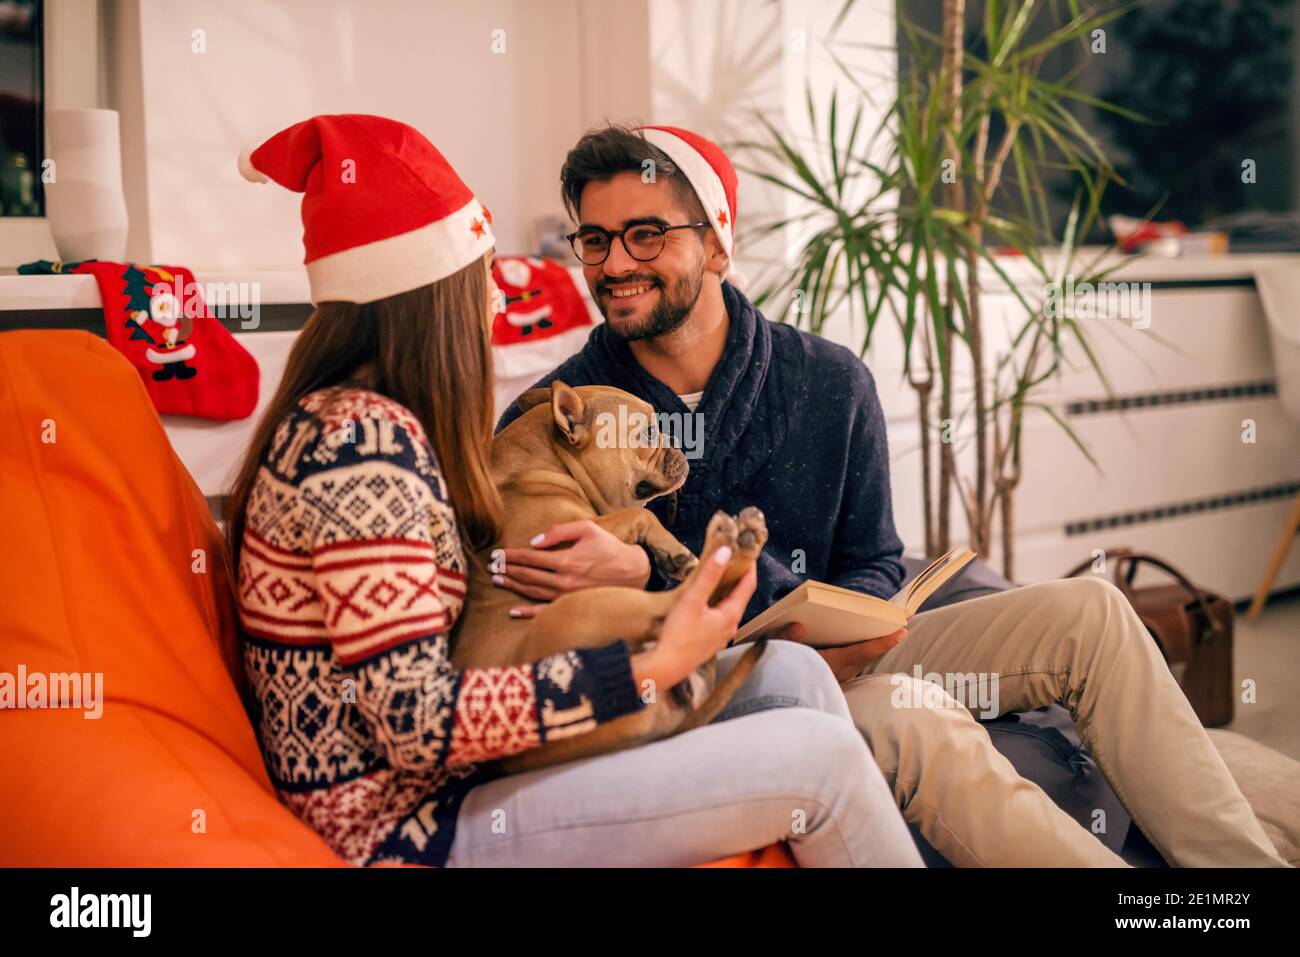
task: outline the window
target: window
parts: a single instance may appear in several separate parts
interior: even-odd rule
[[[0,217],[38,217],[44,215],[44,198],[41,183],[41,165],[44,154],[42,24],[42,5],[40,0],[6,0],[0,3]]]

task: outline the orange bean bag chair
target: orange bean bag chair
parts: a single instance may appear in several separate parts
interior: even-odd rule
[[[0,866],[346,866],[317,835],[277,801],[267,774],[223,650],[235,648],[235,616],[222,542],[202,495],[175,455],[135,369],[107,343],[87,332],[18,331],[0,334],[0,507],[6,542],[0,556],[0,711]],[[782,845],[710,866],[782,866],[791,860]],[[39,686],[77,707],[27,707]],[[73,687],[50,675],[84,675]]]

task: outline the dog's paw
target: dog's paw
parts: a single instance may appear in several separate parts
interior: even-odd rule
[[[742,510],[737,517],[737,527],[736,544],[738,553],[752,557],[760,552],[768,540],[768,532],[763,511],[751,505]]]
[[[718,549],[724,546],[735,548],[738,529],[734,518],[720,509],[711,518],[706,529],[702,556],[709,556]]]
[[[687,550],[677,554],[657,553],[655,557],[656,565],[660,572],[673,580],[682,581],[693,571],[698,564],[698,559]]]

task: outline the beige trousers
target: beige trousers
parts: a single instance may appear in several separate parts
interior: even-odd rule
[[[867,740],[908,822],[916,824],[930,843],[956,866],[1125,866],[1122,860],[1061,809],[1036,785],[1020,777],[975,719],[1062,702],[1073,716],[1082,739],[1127,810],[1167,861],[1176,866],[1286,866],[1260,825],[1129,602],[1112,584],[1097,578],[1077,578],[1032,585],[918,614],[900,644],[842,686],[857,726]]]

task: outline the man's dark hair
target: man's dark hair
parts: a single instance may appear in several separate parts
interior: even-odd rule
[[[689,180],[663,151],[646,139],[642,133],[624,126],[611,125],[588,131],[569,152],[561,171],[562,197],[566,208],[576,223],[579,218],[578,210],[582,193],[586,185],[591,181],[604,182],[621,172],[645,173],[647,160],[653,162],[654,178],[664,177],[672,187],[679,201],[693,221],[705,222],[708,218]]]

